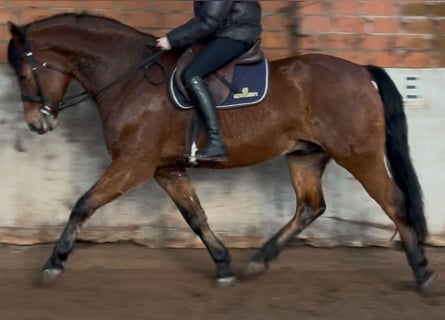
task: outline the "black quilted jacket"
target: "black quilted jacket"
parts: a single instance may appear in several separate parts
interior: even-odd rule
[[[216,37],[225,37],[246,42],[253,45],[260,36],[262,31],[261,20],[262,10],[259,1],[244,1],[222,0],[208,0],[206,1],[194,1],[194,9],[195,17],[186,23],[169,32],[167,36],[171,45],[174,49],[187,47],[200,41],[204,41]]]

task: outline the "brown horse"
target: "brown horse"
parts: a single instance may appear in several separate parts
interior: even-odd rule
[[[26,122],[33,131],[43,134],[54,129],[60,109],[73,101],[64,96],[71,78],[77,79],[97,104],[102,122],[104,137],[112,162],[97,182],[76,203],[64,230],[43,270],[44,281],[53,281],[63,270],[63,265],[72,250],[82,225],[96,210],[153,176],[172,199],[193,231],[201,238],[216,265],[218,282],[224,284],[234,280],[229,252],[212,231],[193,187],[186,174],[187,165],[183,160],[185,135],[193,112],[178,109],[170,98],[166,83],[159,85],[146,79],[159,79],[159,65],[163,65],[167,75],[173,71],[181,54],[177,52],[160,53],[153,45],[156,37],[141,32],[112,19],[84,14],[61,14],[20,26],[8,23],[12,37],[8,50],[9,63],[15,70],[21,90]],[[397,226],[411,267],[418,285],[422,289],[432,283],[433,273],[427,269],[427,262],[422,245],[427,233],[421,189],[410,159],[407,137],[407,125],[401,97],[395,85],[383,69],[373,66],[362,66],[329,55],[309,54],[270,62],[270,84],[266,98],[257,106],[218,111],[230,158],[227,163],[199,163],[197,167],[226,168],[248,166],[282,155],[286,156],[297,201],[296,211],[292,219],[257,251],[246,271],[246,276],[266,270],[269,262],[278,256],[287,243],[325,211],[321,180],[327,163],[332,159],[351,173]],[[202,132],[198,140],[198,147],[203,144],[205,138]]]

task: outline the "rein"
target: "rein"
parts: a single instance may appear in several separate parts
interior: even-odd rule
[[[27,39],[24,34],[24,55],[31,67],[38,91],[38,96],[32,96],[22,95],[22,101],[37,103],[41,103],[40,111],[43,115],[48,116],[52,115],[55,112],[59,112],[75,106],[84,101],[90,98],[95,98],[128,76],[143,68],[147,71],[149,67],[157,63],[161,68],[164,79],[166,75],[164,66],[158,61],[159,57],[163,54],[163,51],[159,51],[147,57],[126,72],[122,74],[109,83],[104,86],[95,93],[85,90],[81,92],[67,96],[58,102],[56,111],[52,109],[52,104],[47,102],[42,92],[42,91],[37,72],[40,67],[65,74],[69,74],[72,75],[72,73],[53,66],[47,62],[39,63],[34,57]],[[146,73],[145,77],[151,84],[158,85],[164,81],[156,82],[150,80]]]
[[[165,75],[165,70],[163,65],[157,60],[161,56],[163,52],[159,51],[142,60],[142,61],[126,72],[122,74],[106,85],[100,89],[96,93],[92,93],[85,90],[82,92],[68,96],[60,101],[58,105],[58,111],[60,111],[73,107],[82,102],[90,98],[95,98],[99,95],[107,90],[125,78],[142,68],[148,69],[152,64],[157,64],[161,67],[164,77]],[[154,84],[159,84],[152,81],[147,77],[146,77],[148,81]]]

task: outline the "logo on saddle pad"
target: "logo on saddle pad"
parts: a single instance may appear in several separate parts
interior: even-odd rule
[[[245,98],[258,97],[259,95],[259,93],[257,92],[249,92],[249,88],[248,87],[244,87],[241,91],[241,93],[235,93],[233,96],[234,99],[240,99]]]
[[[263,58],[258,62],[248,64],[236,65],[231,68],[223,69],[211,74],[204,79],[213,98],[216,104],[218,109],[227,109],[254,105],[263,101],[267,94],[269,82],[269,68],[267,59]],[[177,106],[182,109],[191,109],[193,106],[188,97],[183,87],[180,83],[178,69],[174,69],[170,79],[169,88],[170,95]]]

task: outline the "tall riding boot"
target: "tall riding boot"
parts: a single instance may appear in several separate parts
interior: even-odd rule
[[[197,110],[199,118],[204,122],[204,125],[207,132],[207,145],[203,148],[198,150],[196,154],[196,160],[213,161],[227,161],[227,153],[220,130],[219,122],[216,111],[216,107],[210,94],[207,89],[206,85],[200,76],[193,76],[186,88],[188,92],[193,104]]]

